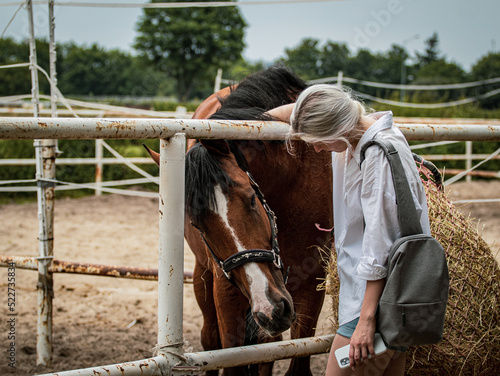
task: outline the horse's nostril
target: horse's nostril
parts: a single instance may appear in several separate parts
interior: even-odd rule
[[[290,303],[287,299],[282,299],[280,305],[282,305],[282,317],[285,318],[289,318],[294,314],[293,309]]]
[[[270,320],[266,315],[261,312],[258,312],[254,314],[255,319],[258,324],[265,327],[266,326],[268,326],[270,322]]]

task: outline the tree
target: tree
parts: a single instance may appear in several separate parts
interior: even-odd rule
[[[467,76],[465,71],[458,65],[452,62],[451,63],[447,62],[443,59],[434,61],[422,67],[416,74],[414,83],[420,85],[446,84],[459,83],[465,82]],[[442,102],[450,100],[455,100],[466,95],[464,90],[440,90],[438,91],[424,91],[415,93],[413,99],[417,102]]]
[[[212,71],[211,80],[214,76],[213,72],[219,67],[226,68],[241,58],[241,53],[245,46],[243,40],[246,24],[237,7],[203,7],[199,8],[146,8],[138,23],[138,34],[134,47],[142,57],[176,81],[177,95],[180,100],[185,100],[189,97],[194,84],[197,80],[208,79],[205,72]],[[164,2],[164,0],[153,0],[152,2]]]
[[[10,95],[31,94],[31,74],[28,67],[17,67],[19,68],[0,69],[0,95]],[[28,40],[25,40],[18,43],[11,38],[2,38],[0,41],[0,65],[8,65],[22,63],[28,63],[30,59],[30,50]],[[45,40],[36,40],[37,60],[37,64],[47,72],[49,64],[48,42]],[[39,75],[39,87],[40,93],[48,94],[50,91],[50,84],[40,72]]]
[[[439,41],[438,34],[435,32],[430,38],[425,41],[426,48],[425,49],[424,54],[417,53],[418,65],[420,66],[424,66],[431,63],[443,59],[440,55],[439,48],[438,49]]]
[[[495,78],[500,76],[500,52],[490,52],[472,66],[470,76],[473,81],[485,80],[491,78]],[[481,105],[486,108],[500,108],[500,93],[495,95],[481,100]],[[489,84],[474,88],[474,90],[470,95],[481,95],[499,88],[500,84],[498,82],[493,84]]]
[[[296,47],[291,49],[287,48],[285,50],[285,56],[284,61],[292,71],[303,79],[317,79],[320,75],[319,69],[320,65],[321,52],[319,48],[319,41],[311,38],[305,38]]]
[[[329,77],[337,75],[339,71],[344,71],[349,62],[350,51],[345,43],[340,44],[328,40],[321,50],[321,56],[320,75],[323,77]]]
[[[89,47],[78,46],[73,43],[63,45],[60,45],[58,51],[58,61],[57,65],[59,86],[62,93],[87,95],[89,94],[102,95],[125,94],[120,91],[120,87],[124,82],[123,71],[132,64],[132,58],[129,54],[116,50],[108,51],[94,43]]]
[[[139,59],[117,49],[107,50],[95,44],[89,47],[77,45],[73,43],[58,44],[58,57],[57,61],[58,83],[60,90],[66,94],[95,95],[129,95],[133,96],[154,95],[158,94],[163,95],[167,93],[159,92],[159,88],[164,78],[159,72],[155,72],[151,69],[143,67]]]

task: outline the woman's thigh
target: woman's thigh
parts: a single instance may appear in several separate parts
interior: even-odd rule
[[[336,334],[333,341],[329,356],[327,365],[326,376],[382,376],[386,371],[391,372],[384,374],[394,376],[404,374],[405,354],[392,350],[388,350],[384,353],[379,355],[373,359],[366,360],[364,364],[353,371],[350,367],[341,369],[338,364],[335,355],[335,350],[347,345],[350,343],[350,339],[341,335]]]

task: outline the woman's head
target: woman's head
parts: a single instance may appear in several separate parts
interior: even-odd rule
[[[311,86],[303,91],[298,97],[290,119],[292,133],[297,135],[303,140],[310,143],[336,141],[345,141],[348,145],[350,140],[360,137],[358,125],[362,116],[365,114],[365,108],[360,102],[353,98],[352,94],[346,89],[337,85],[319,84]]]

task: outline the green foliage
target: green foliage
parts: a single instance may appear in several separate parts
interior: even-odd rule
[[[176,81],[176,90],[179,100],[184,101],[189,98],[195,82],[206,80],[215,77],[215,70],[220,67],[227,68],[233,63],[239,60],[244,47],[243,37],[246,24],[237,7],[205,8],[146,8],[138,24],[139,35],[136,39],[135,47],[139,54],[172,79]],[[152,0],[158,2],[163,0]]]
[[[417,53],[413,64],[408,63],[409,54],[403,46],[393,45],[388,51],[373,53],[367,49],[359,49],[356,54],[352,54],[345,44],[328,41],[322,46],[317,39],[305,38],[296,47],[286,49],[284,58],[278,60],[278,62],[287,64],[293,71],[306,80],[336,76],[340,70],[345,76],[370,81],[395,84],[400,84],[403,76],[405,83],[418,85],[461,83],[469,81],[480,80],[499,76],[500,68],[500,53],[491,53],[479,60],[472,68],[470,73],[465,72],[458,64],[446,60],[439,51],[439,38],[435,32],[426,42],[426,47],[424,53]],[[476,87],[469,89],[429,91],[406,91],[404,97],[405,101],[416,103],[435,103],[451,101],[477,96],[500,88],[500,83]],[[348,85],[357,91],[377,97],[399,101],[403,94],[399,90],[377,88],[349,83]],[[479,100],[480,108],[493,109],[500,107],[500,94]],[[458,113],[466,114],[476,117],[474,109],[470,107],[459,106],[445,110],[454,116]],[[429,116],[421,114],[434,111],[420,110],[416,111],[409,109],[413,116]],[[491,113],[483,115],[490,117]]]
[[[438,46],[439,42],[438,34],[434,33],[432,36],[425,41],[426,46],[425,50],[423,54],[417,53],[418,66],[424,66],[432,63],[439,60],[442,60]]]
[[[500,51],[495,53],[490,53],[483,57],[472,67],[470,75],[472,80],[484,80],[497,77],[500,71]],[[500,109],[500,102],[498,99],[498,95],[492,97],[483,99],[480,102],[482,107],[490,109]],[[496,83],[494,84],[488,84],[478,88],[475,88],[473,94],[478,95],[484,94],[500,88],[500,83]]]
[[[28,67],[16,67],[18,68],[4,69],[0,69],[0,96],[31,94],[31,74]],[[25,63],[29,63],[29,45],[27,40],[19,43],[10,38],[2,38],[0,41],[0,65],[5,65]],[[49,70],[49,63],[48,42],[44,40],[36,40],[37,58],[37,64],[43,68],[47,73]],[[50,92],[50,85],[44,78],[40,78],[40,93],[47,94]]]

